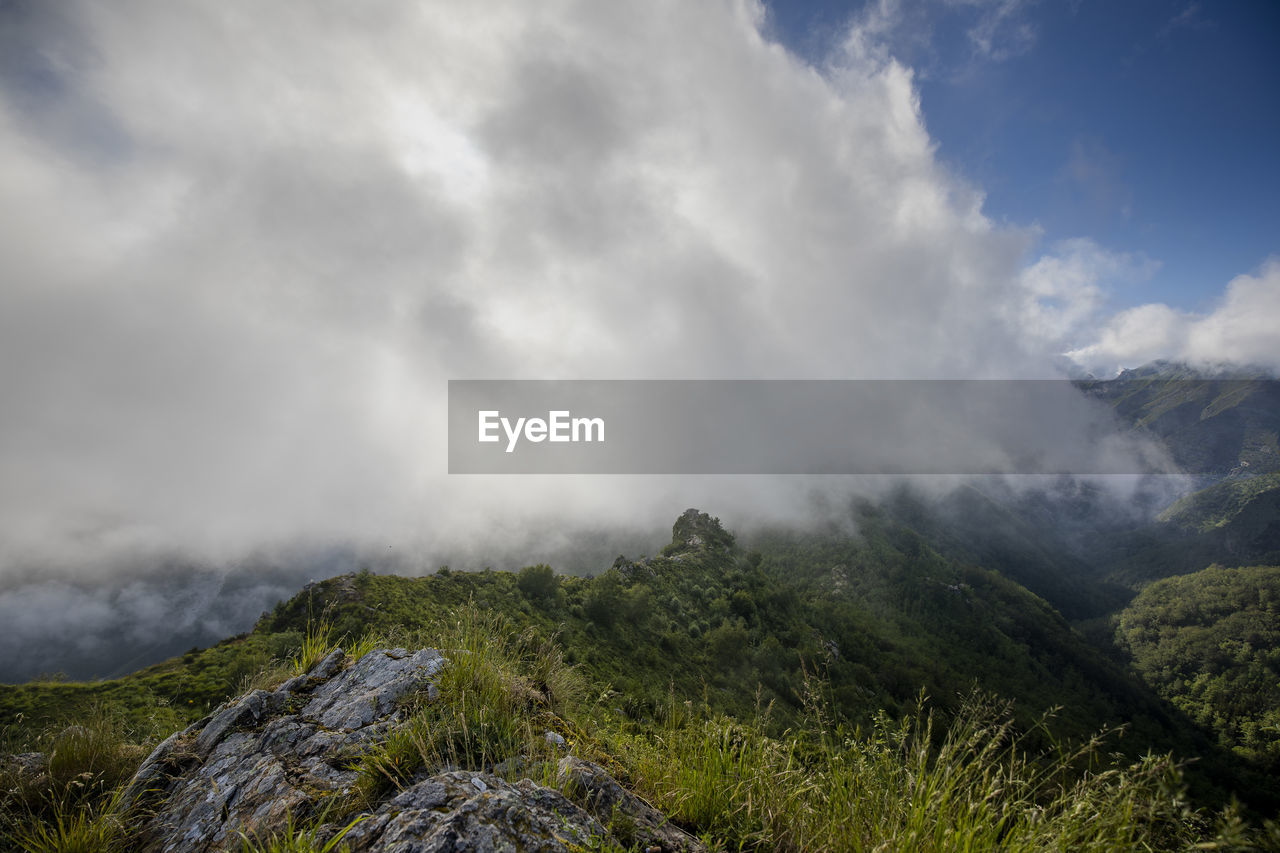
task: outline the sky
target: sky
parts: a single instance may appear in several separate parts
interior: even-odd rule
[[[174,609],[171,589],[196,565],[217,579],[332,545],[418,555],[512,552],[540,557],[591,525],[665,525],[689,505],[737,520],[803,516],[812,483],[712,478],[465,478],[446,475],[444,396],[448,379],[737,379],[1049,378],[1088,371],[1104,377],[1158,358],[1280,367],[1280,252],[1274,163],[1276,62],[1263,51],[1276,32],[1274,5],[943,0],[855,5],[666,0],[305,3],[5,0],[0,7],[0,622],[26,626],[1,638],[6,656],[78,627],[87,643]],[[231,585],[249,620],[288,585]]]
[[[1280,36],[1280,5],[1262,0],[1214,3],[1146,0],[1122,3],[1015,0],[1011,2],[859,3],[847,2],[777,2],[769,5],[772,36],[818,65],[851,25],[874,31],[883,46],[914,71],[924,121],[942,161],[985,192],[984,212],[995,220],[1040,226],[1046,243],[1085,237],[1110,251],[1131,256],[1142,275],[1116,282],[1107,305],[1121,309],[1156,301],[1187,312],[1211,312],[1226,281],[1253,270],[1275,252],[1280,226],[1280,175],[1273,149],[1280,134],[1280,111],[1270,108],[1280,90],[1280,62],[1274,48]]]

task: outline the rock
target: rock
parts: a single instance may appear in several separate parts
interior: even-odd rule
[[[437,650],[424,650],[411,655],[401,650],[384,651],[366,655],[352,667],[315,690],[311,701],[302,711],[303,716],[316,719],[324,728],[353,731],[388,715],[398,699],[437,673],[445,661]],[[434,699],[434,685],[428,684],[429,699]]]
[[[125,788],[123,794],[123,802],[134,802],[161,790],[171,776],[175,774],[183,765],[189,764],[194,755],[180,749],[185,739],[190,742],[190,729],[174,733],[161,743],[141,765]]]
[[[666,552],[670,554],[685,550],[696,550],[701,548],[716,549],[733,548],[735,538],[721,526],[720,520],[691,507],[681,514],[674,524],[671,544],[667,547]]]
[[[202,757],[206,756],[230,729],[259,722],[272,710],[282,706],[284,696],[269,694],[262,690],[255,690],[243,698],[236,704],[215,714],[196,739],[195,746],[197,753]]]
[[[340,841],[354,853],[431,853],[449,851],[544,851],[548,853],[565,853],[590,847],[591,842],[605,839],[608,833],[598,821],[558,792],[525,779],[513,784],[489,774],[453,771],[433,775],[402,791],[352,828]],[[327,838],[340,830],[333,826]]]
[[[615,846],[701,852],[704,847],[619,784],[599,766],[567,755],[556,765],[558,790],[511,777],[529,771],[542,778],[552,769],[514,754],[498,765],[508,777],[456,769],[426,771],[364,813],[329,819],[323,807],[328,802],[341,803],[358,778],[352,766],[357,756],[383,741],[408,718],[401,700],[415,691],[430,700],[437,696],[434,681],[447,661],[440,652],[378,649],[353,662],[338,649],[305,674],[290,679],[272,692],[256,689],[161,743],[141,766],[125,790],[140,805],[139,850],[201,852],[241,850],[242,835],[263,840],[317,818],[328,821],[313,830],[319,844],[337,838],[354,853],[381,851],[567,851]],[[548,729],[543,737],[556,748],[567,749],[563,737]]]
[[[424,685],[439,672],[445,660],[437,650],[423,650],[412,654],[402,649],[373,651],[345,670],[345,655],[337,649],[304,676],[293,678],[270,694],[258,689],[214,713],[210,718],[162,743],[143,764],[126,790],[148,802],[151,814],[142,831],[144,851],[205,851],[240,848],[240,833],[262,834],[283,828],[291,814],[305,814],[324,795],[349,789],[357,775],[346,764],[367,746],[385,739],[387,731],[402,718],[395,701]]]
[[[0,754],[0,774],[10,775],[15,778],[32,777],[38,776],[44,772],[47,766],[47,756],[39,752],[30,752],[26,753],[12,753]]]
[[[626,847],[638,846],[642,849],[656,848],[662,851],[687,851],[691,853],[705,853],[705,846],[695,838],[672,824],[661,812],[621,786],[599,765],[571,756],[566,756],[557,764],[557,781],[572,797],[600,820],[611,826],[614,834],[621,836],[618,840]]]

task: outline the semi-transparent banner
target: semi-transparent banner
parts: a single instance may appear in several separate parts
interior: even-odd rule
[[[885,380],[881,381],[629,380],[607,381],[454,380],[449,382],[449,472],[455,474],[798,474],[1117,474],[1174,473],[1178,470],[1153,432],[1134,425],[1143,420],[1125,407],[1126,394],[1116,381],[1085,386],[1065,380]],[[1209,402],[1188,383],[1169,382],[1162,395],[1174,398],[1171,408],[1193,409],[1178,416],[1194,420]],[[1217,381],[1209,397],[1229,396],[1231,382]],[[1153,396],[1150,382],[1138,389],[1146,400]]]

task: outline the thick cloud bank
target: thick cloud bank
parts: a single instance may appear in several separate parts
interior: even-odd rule
[[[544,536],[548,518],[651,522],[703,501],[724,513],[781,512],[807,495],[808,486],[722,481],[450,478],[445,473],[445,381],[450,378],[973,378],[1057,376],[1066,350],[1089,365],[1159,354],[1256,359],[1275,343],[1260,307],[1277,303],[1278,268],[1235,280],[1220,310],[1200,319],[1149,306],[1098,322],[1098,267],[1035,261],[1035,230],[996,225],[982,214],[982,193],[938,165],[909,70],[855,29],[822,69],[810,67],[764,37],[764,7],[748,0],[609,2],[160,2],[7,3],[0,35],[0,232],[0,395],[0,584],[56,568],[86,576],[130,553],[181,554],[218,564],[263,546],[332,541],[442,549],[491,535]]]
[[[7,216],[3,252],[12,264],[3,292],[5,525],[10,560],[53,546],[84,551],[154,543],[219,556],[256,542],[329,534],[371,540],[483,527],[478,516],[545,506],[549,493],[567,514],[599,503],[599,490],[583,483],[493,483],[444,478],[443,385],[448,378],[599,378],[988,376],[1049,369],[1047,355],[1027,350],[1015,319],[997,309],[1015,299],[1027,234],[997,229],[980,214],[980,197],[935,164],[907,69],[889,61],[837,60],[824,76],[760,36],[761,8],[744,3],[372,4],[134,3],[29,8],[21,22],[29,46],[8,68],[0,143]],[[619,496],[617,515],[635,511],[635,501]]]

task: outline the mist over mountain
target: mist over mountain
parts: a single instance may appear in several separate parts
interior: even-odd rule
[[[166,817],[135,824],[142,839],[177,836],[213,845],[259,801],[233,790],[217,821],[207,817],[204,760],[244,775],[275,759],[252,753],[280,726],[311,726],[305,693],[348,671],[364,673],[364,647],[445,635],[452,656],[510,648],[540,673],[502,685],[460,731],[489,732],[508,701],[567,733],[583,744],[671,742],[697,723],[693,700],[739,744],[826,744],[786,773],[824,774],[844,766],[832,743],[852,751],[923,714],[922,703],[962,730],[977,708],[1001,709],[997,736],[1077,774],[1061,743],[1085,743],[1091,769],[1131,764],[1128,774],[1165,753],[1158,796],[1129,781],[1126,796],[1179,805],[1161,819],[1154,849],[1176,849],[1168,834],[1207,839],[1217,810],[1217,838],[1274,837],[1278,828],[1265,820],[1280,803],[1280,738],[1273,736],[1280,549],[1280,402],[1273,379],[1200,373],[1163,363],[1107,381],[1083,380],[1078,389],[1196,474],[847,478],[801,494],[793,481],[790,518],[760,514],[737,530],[692,507],[675,519],[668,543],[642,527],[558,526],[522,539],[500,529],[436,568],[423,555],[348,546],[266,555],[225,567],[171,561],[102,572],[97,587],[32,575],[3,595],[7,666],[17,686],[0,685],[0,717],[11,721],[0,768],[10,786],[0,809],[3,833],[38,819],[14,804],[41,791],[68,734],[108,725],[126,757],[138,750],[121,738],[164,739],[123,791],[142,791]],[[404,774],[445,760],[399,734],[378,740],[404,721],[393,702],[366,747],[312,756],[344,781],[342,809],[397,810],[415,788]],[[463,760],[488,792],[533,771],[521,761],[571,741],[551,727],[542,735],[512,736]],[[593,735],[540,709],[571,677],[550,673],[562,665],[610,707]],[[451,695],[431,688],[407,708],[444,733]],[[437,651],[410,652],[389,647],[372,660],[403,661],[448,661]],[[114,777],[93,768],[80,774],[95,791]],[[282,781],[263,802],[300,795]],[[941,773],[984,766],[977,754]],[[473,831],[496,832],[501,820],[485,817]],[[501,760],[496,750],[520,750],[519,761]],[[137,759],[125,757],[119,772],[132,773]],[[49,664],[76,669],[52,678]],[[1113,778],[1100,771],[1077,784]]]
[[[0,183],[7,201],[0,241],[6,271],[0,297],[0,589],[35,571],[92,585],[118,567],[175,561],[227,567],[259,553],[340,548],[444,556],[494,538],[522,542],[564,525],[657,529],[675,506],[714,505],[733,518],[803,518],[813,485],[691,483],[674,479],[467,480],[445,474],[444,397],[449,378],[1055,378],[1079,367],[1103,376],[1152,358],[1276,365],[1275,305],[1280,267],[1256,250],[1217,279],[1196,311],[1157,301],[1135,306],[1133,287],[1156,280],[1161,260],[1090,233],[1043,231],[1037,216],[990,212],[984,181],[958,167],[931,131],[927,47],[902,35],[934,33],[887,4],[869,4],[832,23],[817,56],[781,40],[783,12],[761,2],[564,4],[549,10],[495,1],[460,14],[454,3],[380,4],[358,15],[330,6],[271,8],[239,0],[200,10],[127,0],[112,11],[78,0],[66,4],[8,3],[0,14]],[[1030,51],[1033,4],[998,14],[981,4],[946,4],[966,55],[989,70]],[[1084,146],[1065,173],[1096,175]],[[998,32],[1019,44],[1011,53],[992,46]]]
[[[753,478],[754,490],[740,489],[741,478],[706,478],[699,495],[720,494],[734,512],[748,541],[756,529],[825,530],[832,525],[857,532],[848,508],[854,498],[912,528],[941,552],[1002,573],[1037,594],[1070,620],[1098,619],[1118,610],[1132,598],[1135,581],[1197,570],[1213,563],[1266,563],[1280,560],[1280,527],[1276,520],[1280,492],[1271,476],[1280,466],[1275,444],[1280,405],[1276,383],[1255,374],[1201,374],[1184,366],[1164,363],[1130,371],[1109,382],[1081,382],[1083,391],[1111,406],[1148,439],[1162,442],[1177,460],[1197,465],[1197,478],[1123,477],[843,478],[839,481]],[[444,564],[458,570],[505,569],[544,562],[567,574],[598,574],[620,553],[643,554],[655,535],[640,517],[606,526],[579,523],[569,516],[548,515],[535,530],[505,530],[497,520],[489,534],[433,551],[339,543],[326,549],[300,548],[219,564],[158,557],[104,569],[86,579],[72,567],[60,571],[35,567],[23,575],[11,575],[0,592],[0,614],[6,622],[0,681],[15,682],[59,672],[76,679],[115,676],[249,629],[261,614],[308,582],[362,569],[412,576],[430,574]]]
[[[619,552],[641,553],[652,534],[624,527],[612,529],[575,529],[567,525],[553,536],[523,540],[514,537],[474,543],[471,548],[425,555],[400,553],[391,548],[361,551],[347,544],[321,549],[310,547],[251,557],[226,564],[194,563],[178,558],[140,559],[128,565],[97,571],[92,578],[79,577],[73,570],[41,571],[36,567],[0,588],[0,621],[8,627],[0,638],[0,682],[16,683],[35,678],[97,679],[121,676],[196,647],[206,647],[251,628],[260,615],[308,583],[364,569],[408,576],[427,575],[448,564],[461,570],[514,569],[530,562],[552,562],[560,571],[572,574],[595,573]]]

